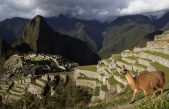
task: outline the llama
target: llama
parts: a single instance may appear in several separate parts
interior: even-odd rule
[[[125,77],[128,83],[134,92],[133,91],[133,96],[130,103],[133,103],[137,92],[139,91],[137,90],[143,90],[145,98],[147,95],[147,91],[152,90],[154,90],[153,97],[155,97],[157,90],[159,87],[161,90],[161,97],[163,94],[163,87],[165,83],[164,73],[161,71],[156,71],[148,72],[140,74],[135,77],[133,77],[129,71],[129,70],[126,69],[124,65],[123,68],[123,70],[122,74],[126,76]]]

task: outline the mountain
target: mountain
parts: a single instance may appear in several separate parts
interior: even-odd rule
[[[73,37],[74,38],[80,39],[80,40],[85,42],[89,47],[92,51],[97,52],[98,47],[97,46],[96,42],[91,38],[91,35],[90,37],[87,31],[87,28],[82,24],[81,23],[77,23],[73,29],[67,32],[63,29],[59,30],[61,33],[66,34]]]
[[[169,12],[167,12],[167,13],[163,15],[163,16],[158,19],[156,20],[158,21],[154,21],[154,25],[155,25],[157,29],[165,30],[169,29]],[[168,26],[167,27],[167,25],[168,25]]]
[[[56,31],[58,31],[65,34],[70,35],[87,43],[87,44],[90,48],[94,48],[96,51],[100,49],[102,47],[103,37],[102,33],[106,28],[108,24],[106,23],[102,23],[98,21],[94,20],[83,20],[75,18],[68,17],[68,16],[61,15],[57,17],[54,17],[46,18],[46,20],[51,27]]]
[[[147,16],[139,15],[134,15],[130,16],[126,16],[120,17],[111,23],[109,27],[108,27],[104,33],[104,36],[103,47],[100,49],[99,54],[102,58],[110,57],[109,56],[114,53],[118,53],[126,49],[132,49],[136,46],[137,46],[141,39],[143,39],[145,35],[150,33],[154,31],[154,27],[152,26],[151,21]]]
[[[139,15],[131,15],[118,17],[118,18],[111,22],[102,23],[98,21],[94,20],[83,20],[63,15],[61,15],[57,17],[51,17],[45,18],[45,20],[50,27],[55,31],[57,31],[62,34],[65,34],[66,36],[70,36],[74,38],[79,39],[87,44],[88,47],[94,52],[99,54],[102,58],[106,58],[108,57],[113,53],[118,53],[123,50],[126,49],[131,49],[136,46],[143,46],[148,39],[145,37],[153,32],[168,30],[169,28],[169,12],[168,12],[159,18],[153,18],[149,16]],[[24,29],[26,24],[26,23],[30,21],[28,19],[18,18],[11,18],[13,19],[8,19],[1,22],[0,23],[0,35],[6,42],[10,44],[16,41],[21,35]],[[27,48],[26,51],[28,51],[32,48],[27,47],[26,44],[23,45]],[[25,49],[21,50],[24,51]],[[21,49],[23,48],[18,48]]]
[[[17,43],[16,42],[15,47],[20,48],[24,48],[21,46],[28,46],[25,48],[30,48],[33,52],[40,53],[55,54],[60,55],[64,57],[74,61],[77,62],[82,65],[89,64],[96,64],[99,59],[98,55],[91,51],[87,45],[84,42],[66,35],[61,34],[58,32],[53,31],[53,29],[48,25],[43,17],[38,15],[39,16],[34,17],[26,27],[21,37]]]
[[[20,36],[23,31],[25,27],[27,22],[28,22],[28,19],[26,19],[17,17],[15,18],[7,19],[1,22],[0,23],[0,35],[3,39],[7,41],[8,44],[11,44],[15,42],[18,37],[19,36]]]

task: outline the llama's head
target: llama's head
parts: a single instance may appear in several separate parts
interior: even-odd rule
[[[126,76],[127,72],[129,72],[129,70],[125,68],[124,64],[121,72],[124,76],[125,74]]]

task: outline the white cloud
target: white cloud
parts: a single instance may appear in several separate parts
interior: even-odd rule
[[[137,14],[145,12],[156,11],[169,9],[169,0],[131,0],[129,4],[126,8],[121,9],[120,12],[121,15],[128,14]]]

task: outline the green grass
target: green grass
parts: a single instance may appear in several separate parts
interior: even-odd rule
[[[101,90],[105,92],[109,91],[108,90],[107,85],[101,85]]]
[[[97,70],[96,65],[89,65],[87,66],[79,66],[75,68],[77,69],[90,71],[96,71]]]
[[[119,54],[115,54],[114,56],[113,54],[113,59],[117,61],[119,61],[128,65],[129,65],[131,64],[127,62],[123,60],[122,61],[122,56]]]
[[[128,56],[130,57],[126,57],[126,58],[134,60],[138,60],[138,57],[132,56]]]
[[[166,59],[169,59],[169,55],[163,53],[157,52],[143,51],[146,53],[153,55],[159,56]]]
[[[94,78],[82,77],[78,77],[78,79],[82,79],[86,80],[95,81],[98,83],[103,83],[96,78]]]
[[[99,96],[100,92],[100,87],[96,87],[94,91],[94,95],[93,93],[94,96]]]
[[[113,76],[112,76],[108,78],[108,81],[110,85],[115,85],[119,83],[114,79],[114,77]]]
[[[167,97],[164,98],[158,97],[154,99],[153,99],[150,101],[146,101],[142,102],[139,104],[133,107],[132,109],[169,109],[169,98]]]
[[[147,66],[137,63],[133,64],[139,67],[141,67],[145,69],[147,68]]]
[[[123,105],[129,103],[130,100],[132,96],[132,93],[130,89],[126,89],[125,92],[126,93],[118,94],[116,96],[115,95],[113,99],[112,97],[112,99],[108,101],[104,101],[95,106],[92,106],[88,108],[90,109],[106,109],[108,107],[113,107],[119,105]]]
[[[148,67],[144,65],[138,63],[134,64],[129,63],[123,60],[122,59],[121,55],[119,54],[115,54],[117,55],[113,55],[113,59],[116,59],[114,60],[119,61],[125,64],[130,65],[134,65],[138,67],[141,67],[146,69]]]
[[[56,72],[52,73],[48,73],[48,75],[55,76],[62,74],[65,75],[69,75],[70,76],[74,74],[74,72]]]
[[[169,68],[156,62],[152,63],[153,66],[154,67],[158,70],[163,71],[165,74],[165,85],[168,89],[169,87]]]
[[[150,62],[151,62],[153,61],[145,58],[139,58],[144,60]]]

